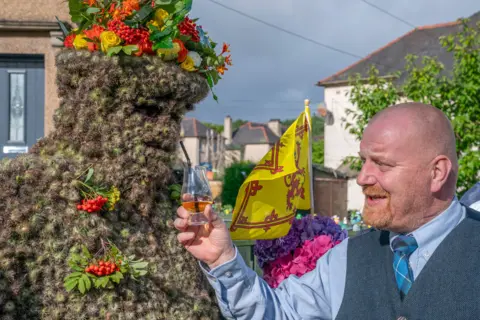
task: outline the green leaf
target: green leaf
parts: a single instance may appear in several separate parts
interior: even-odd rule
[[[185,9],[189,11],[192,9],[192,0],[185,0]]]
[[[83,272],[75,272],[68,275],[68,276],[64,278],[65,282],[67,279],[77,278],[81,277],[83,274]]]
[[[207,72],[206,75],[208,84],[211,89],[213,86],[213,80],[211,75],[210,72]]]
[[[64,285],[67,291],[69,292],[74,289],[77,285],[79,281],[79,279],[77,278],[73,279],[71,279],[65,282]]]
[[[140,262],[132,264],[132,267],[136,269],[142,269],[147,267],[148,266],[148,262]]]
[[[112,47],[107,50],[107,56],[112,56],[113,54],[117,54],[121,51],[122,51],[123,46],[122,48],[122,46],[115,46],[117,47]]]
[[[168,5],[172,3],[172,0],[155,0],[155,4],[158,5]]]
[[[68,0],[70,16],[71,16],[71,21],[78,24],[82,22],[83,20],[82,14],[83,4],[82,0]]]
[[[147,6],[143,6],[139,11],[135,13],[132,20],[136,22],[141,23],[145,20],[153,13],[153,8],[149,5],[145,5]]]
[[[105,288],[108,284],[110,280],[109,277],[105,277],[101,278],[101,284],[102,288]]]
[[[178,1],[177,4],[176,2],[174,7],[175,9],[175,13],[182,11],[185,7],[185,5],[183,1]]]
[[[130,55],[134,52],[138,51],[139,49],[137,45],[126,45],[128,46],[123,46],[122,50],[128,55]]]
[[[153,49],[154,51],[158,49],[169,49],[173,48],[173,43],[172,38],[169,37],[159,42],[154,44]]]
[[[89,7],[86,11],[87,14],[93,14],[101,11],[100,8],[93,7]]]
[[[81,279],[84,281],[86,289],[86,291],[89,291],[91,287],[91,283],[90,278],[86,275],[84,274]]]
[[[85,293],[85,283],[83,279],[84,278],[80,278],[78,281],[78,287],[79,291],[83,294]]]
[[[85,258],[90,259],[92,258],[92,256],[88,249],[85,245],[82,245],[82,252]],[[92,175],[93,173],[93,168],[92,170]],[[89,173],[90,175],[90,172]],[[88,177],[87,178],[88,180]]]
[[[149,39],[153,42],[161,42],[164,37],[168,35],[172,32],[172,28],[168,27],[162,31],[156,31],[151,34]],[[158,28],[156,29],[158,30]]]
[[[67,36],[70,32],[64,23],[61,21],[59,19],[56,15],[55,17],[64,35]]]
[[[147,274],[149,272],[146,270],[140,270],[136,273],[140,276],[143,276]]]
[[[87,176],[84,182],[87,183],[90,179],[92,176],[94,172],[94,169],[92,168],[91,167],[88,171]]]
[[[78,266],[78,265],[75,265],[70,267],[76,271],[81,272],[85,271],[83,270],[85,269]]]
[[[118,284],[119,282],[120,284],[121,279],[123,279],[124,278],[122,273],[117,271],[115,274],[111,275],[110,274],[110,279],[114,282]]]

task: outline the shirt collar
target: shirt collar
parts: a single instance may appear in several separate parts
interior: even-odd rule
[[[462,210],[462,206],[458,200],[459,199],[455,196],[449,207],[444,211],[433,219],[419,228],[408,234],[414,236],[417,242],[419,248],[429,246],[434,243],[438,244],[448,234],[460,223],[464,216],[466,210]],[[399,234],[391,232],[390,235],[390,247],[392,242]]]

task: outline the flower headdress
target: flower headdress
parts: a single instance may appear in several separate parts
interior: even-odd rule
[[[156,55],[165,61],[176,62],[185,70],[204,74],[211,89],[218,83],[224,73],[232,64],[229,45],[223,44],[221,53],[217,54],[215,50],[217,44],[213,42],[201,26],[196,24],[197,19],[190,19],[188,15],[192,6],[192,0],[68,0],[70,13],[72,22],[79,26],[71,31],[64,22],[58,21],[65,36],[61,38],[65,47],[80,50],[101,51],[109,56],[116,55]]]

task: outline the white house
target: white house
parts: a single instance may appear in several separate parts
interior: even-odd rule
[[[346,173],[350,178],[348,184],[348,210],[359,210],[363,208],[364,197],[360,188],[356,183],[356,173],[349,171],[349,167],[342,164],[344,159],[348,156],[357,156],[359,149],[359,141],[345,129],[342,119],[347,117],[345,110],[357,108],[348,100],[351,88],[349,84],[349,77],[356,74],[366,78],[371,65],[376,65],[380,76],[386,77],[394,71],[401,71],[405,69],[405,57],[409,54],[413,54],[419,57],[428,56],[437,57],[445,66],[445,73],[451,71],[453,63],[453,56],[440,45],[438,37],[458,32],[461,27],[459,21],[419,27],[392,41],[363,59],[332,75],[318,82],[318,86],[324,87],[324,109],[318,112],[325,114],[326,118],[324,140],[325,140],[324,159],[325,167],[335,169]],[[480,11],[470,17],[471,24],[480,21]],[[401,83],[405,78],[404,74],[394,81]]]

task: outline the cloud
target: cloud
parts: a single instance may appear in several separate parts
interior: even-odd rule
[[[207,0],[195,0],[191,16],[200,18],[199,22],[215,41],[220,43],[224,41],[231,44],[233,65],[215,89],[220,101],[219,105],[210,98],[199,104],[190,115],[205,121],[221,123],[225,115],[230,114],[234,119],[239,118],[260,121],[265,121],[271,118],[295,118],[303,105],[303,99],[308,98],[314,103],[322,102],[323,98],[323,89],[315,86],[316,82],[355,62],[360,59],[333,51],[270,27],[223,8]],[[320,1],[316,0],[247,0],[237,1],[217,0],[221,3],[293,32],[362,57],[368,54],[412,29],[407,25],[383,13],[359,0]],[[479,0],[411,0],[393,1],[367,0],[418,26],[422,25],[453,21],[460,17],[467,17],[480,9]],[[300,102],[284,103],[290,100]]]

